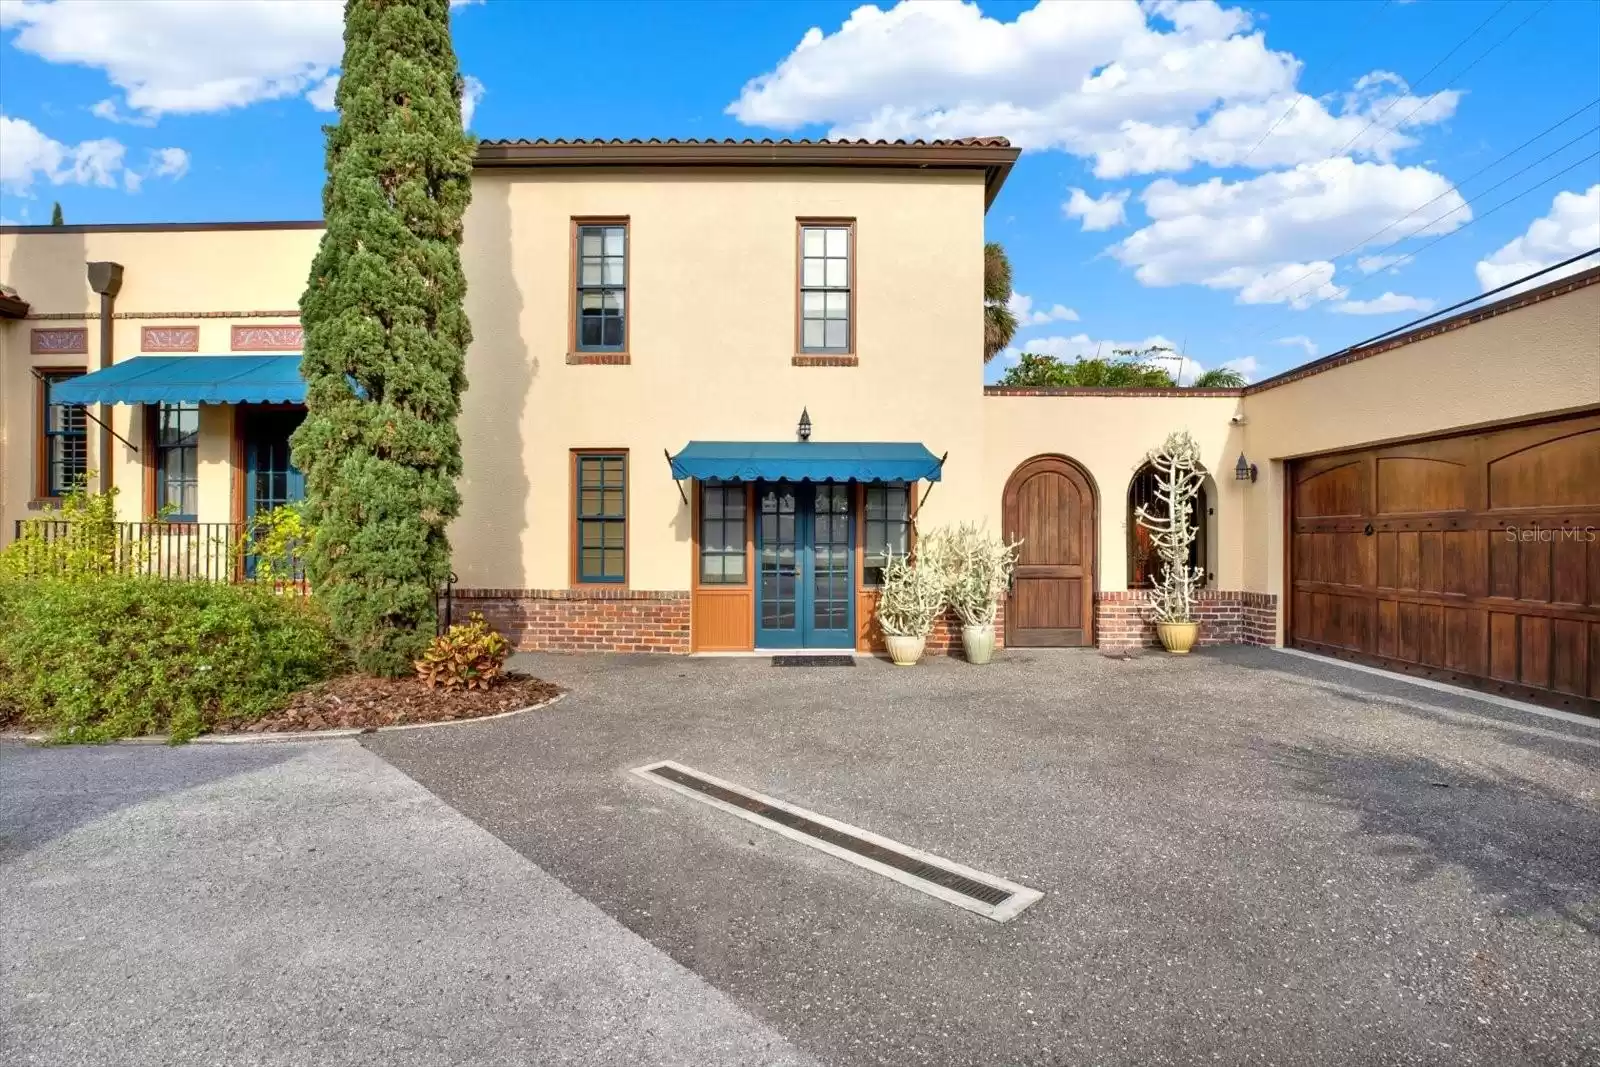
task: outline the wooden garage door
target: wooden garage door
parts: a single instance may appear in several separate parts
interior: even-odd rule
[[[1290,466],[1291,510],[1289,637],[1292,646],[1600,715],[1600,413],[1489,432],[1398,444],[1298,461]]]
[[[1094,493],[1086,474],[1073,462],[1060,456],[1041,456],[1028,460],[1015,469],[1005,488],[1002,508],[1004,528],[1009,539],[1022,541],[1006,608],[1005,641],[1008,646],[1092,646],[1096,506]]]

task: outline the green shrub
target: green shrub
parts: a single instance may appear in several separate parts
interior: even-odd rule
[[[295,690],[331,675],[342,664],[323,616],[306,598],[278,596],[253,586],[166,581],[142,576],[102,576],[89,580],[40,579],[0,581],[0,714],[19,714],[26,724],[51,730],[59,742],[99,741],[164,732],[181,742],[228,720],[252,720],[280,707]]]
[[[444,688],[450,690],[489,689],[504,679],[504,664],[511,651],[509,641],[489,626],[481,613],[473,612],[467,624],[453,624],[445,634],[437,636],[414,665],[419,678],[428,688]]]
[[[93,476],[92,470],[79,479],[57,507],[45,507],[38,515],[22,520],[16,539],[0,552],[0,580],[51,577],[81,579],[142,571],[154,552],[158,523],[136,527],[118,522],[116,511],[117,488],[101,493],[86,489],[86,479]]]

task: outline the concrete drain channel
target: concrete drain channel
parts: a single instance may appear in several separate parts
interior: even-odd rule
[[[1042,897],[1041,891],[971,868],[723,780],[672,761],[660,761],[633,769],[634,775],[767,829],[994,921],[1006,923]]]

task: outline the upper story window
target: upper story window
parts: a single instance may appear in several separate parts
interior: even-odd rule
[[[607,583],[621,584],[626,582],[626,484],[627,452],[579,452],[574,454],[576,537],[574,580],[576,584]]]
[[[84,372],[80,369],[40,371],[40,437],[38,445],[40,461],[39,488],[42,496],[57,497],[65,495],[85,478],[88,467],[88,443],[86,410],[82,405],[56,403],[51,393],[57,384],[81,376]]]
[[[576,318],[574,344],[577,352],[625,352],[627,347],[626,297],[627,272],[627,224],[622,221],[609,222],[580,222],[576,227]]]
[[[156,474],[156,513],[176,521],[195,521],[198,514],[198,443],[200,414],[198,405],[163,403],[157,407],[153,451]]]
[[[881,586],[883,569],[889,555],[906,555],[909,550],[911,523],[909,489],[905,484],[883,483],[868,483],[865,487],[865,533],[863,551],[863,585]]]
[[[848,354],[853,353],[853,222],[800,223],[800,349],[801,353]]]

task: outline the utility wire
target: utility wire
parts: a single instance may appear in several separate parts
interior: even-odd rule
[[[1365,247],[1377,238],[1407,219],[1459,189],[1461,184],[1466,184],[1585,111],[1600,103],[1600,97],[1590,102],[1478,170],[1461,182],[1453,184],[1433,198],[1392,221],[1382,228],[1332,257],[1328,262],[1333,262]],[[1586,137],[1600,131],[1600,125],[1591,128],[1493,185],[1464,200],[1462,204],[1378,250],[1374,255],[1380,255],[1460,210]],[[1312,269],[1263,297],[1258,302],[1270,302],[1273,297],[1292,290],[1301,283],[1318,273],[1317,269]]]
[[[1420,86],[1447,61],[1479,33],[1504,10],[1513,0],[1504,0],[1504,2],[1430,68],[1424,75],[1409,86],[1409,91],[1414,91]],[[1396,97],[1360,131],[1331,155],[1336,156],[1340,155],[1363,136],[1405,97],[1401,95]]]
[[[1585,156],[1480,214],[1453,231],[1441,235],[1396,260],[1392,266],[1406,262],[1442,241],[1460,234],[1473,225],[1494,214],[1503,208],[1553,181],[1579,166],[1600,156],[1600,149]],[[1375,279],[1370,278],[1319,297],[1296,310],[1306,310],[1335,297],[1344,298],[1354,289]],[[1278,328],[1281,316],[1273,325],[1253,336],[1259,337]]]
[[[1298,91],[1289,106],[1235,165],[1243,166],[1280,125],[1294,112],[1301,101],[1306,98],[1307,94]],[[1369,21],[1369,25],[1377,20],[1394,0],[1385,0]]]

